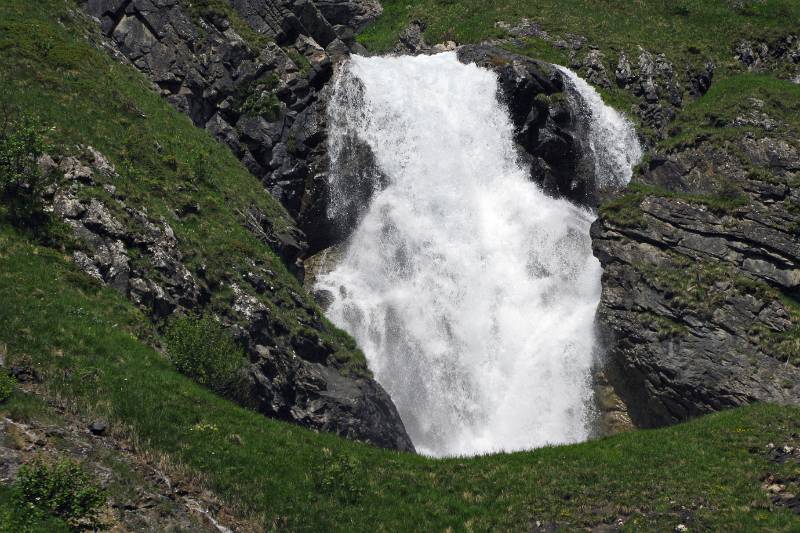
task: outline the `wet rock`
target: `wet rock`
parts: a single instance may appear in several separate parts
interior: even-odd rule
[[[566,85],[561,73],[550,65],[488,45],[467,45],[458,48],[458,58],[465,63],[475,63],[498,73],[503,101],[508,103],[511,118],[515,128],[515,140],[519,147],[521,156],[530,166],[532,180],[542,185],[547,192],[555,196],[565,197],[585,205],[593,205],[598,201],[592,161],[580,155],[591,153],[585,145],[587,121],[580,119],[582,113],[578,100],[568,97]]]

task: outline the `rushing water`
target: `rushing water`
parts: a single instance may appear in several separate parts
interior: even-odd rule
[[[339,219],[358,202],[366,202],[341,262],[317,284],[335,296],[327,315],[338,325],[353,334],[365,352],[376,378],[389,391],[419,452],[435,456],[466,455],[580,441],[588,437],[592,402],[591,377],[595,340],[593,320],[600,293],[601,268],[591,251],[589,229],[594,213],[545,195],[518,163],[508,113],[497,97],[497,78],[491,71],[459,63],[453,52],[433,56],[353,58],[338,74],[330,107],[331,215]],[[614,179],[629,180],[631,165],[614,163]],[[357,155],[359,145],[370,147],[374,160]],[[366,186],[372,194],[356,194]]]

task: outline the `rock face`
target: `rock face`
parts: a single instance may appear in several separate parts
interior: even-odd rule
[[[742,126],[742,135],[737,141],[705,141],[653,157],[629,195],[608,204],[591,230],[595,252],[604,268],[602,299],[598,313],[608,349],[607,376],[628,406],[634,422],[644,428],[674,423],[698,415],[757,401],[800,404],[800,188],[800,153],[797,144],[772,135],[766,128]]]
[[[330,23],[336,25],[340,25],[351,28],[356,31],[360,30],[370,22],[382,14],[383,8],[378,0],[316,0],[316,4],[319,10]]]
[[[312,248],[320,249],[330,238],[317,223],[325,200],[317,195],[320,191],[314,184],[324,180],[325,105],[323,89],[332,76],[334,63],[353,51],[363,50],[355,43],[353,30],[380,14],[380,4],[367,0],[315,2],[307,1],[231,0],[228,13],[199,8],[193,9],[176,0],[91,0],[87,5],[88,12],[98,18],[111,47],[149,77],[169,103],[190,116],[195,125],[206,129],[228,146],[253,174],[282,202],[304,230],[309,230]]]
[[[39,164],[63,175],[49,197],[50,211],[74,230],[74,262],[91,277],[122,292],[157,322],[174,314],[201,313],[219,289],[229,289],[234,297],[226,303],[217,296],[215,311],[247,350],[251,362],[246,383],[232,398],[267,415],[388,448],[413,451],[413,446],[391,400],[384,390],[364,372],[350,371],[337,355],[339,348],[324,337],[329,330],[316,309],[308,303],[308,299],[290,290],[291,306],[303,312],[295,315],[305,321],[301,330],[292,330],[269,309],[267,294],[275,293],[285,282],[255,257],[247,264],[230,263],[229,280],[210,279],[202,269],[192,272],[184,263],[180,242],[166,220],[150,216],[145,208],[133,206],[133,200],[117,194],[113,181],[120,179],[114,168],[103,155],[86,146],[73,156],[55,158],[44,156]],[[296,227],[276,233],[263,215],[252,211],[245,222],[256,235],[286,259],[295,258],[300,247],[295,239]],[[237,272],[243,272],[243,282],[231,281]],[[197,217],[197,207],[188,206],[188,211]]]
[[[98,19],[111,47],[149,77],[171,104],[222,141],[288,210],[309,234],[310,251],[305,233],[294,227],[276,234],[267,216],[253,209],[243,214],[248,229],[277,252],[300,279],[302,274],[301,256],[332,243],[335,233],[326,223],[327,181],[325,103],[334,63],[358,48],[352,32],[380,13],[380,3],[368,0],[315,2],[307,1],[231,0],[228,11],[194,10],[178,0],[90,0],[86,10]],[[309,320],[300,333],[291,333],[258,297],[271,289],[275,275],[257,262],[230,268],[245,271],[246,284],[230,284],[234,299],[222,320],[232,326],[251,356],[250,389],[238,400],[268,415],[389,448],[414,450],[396,410],[386,392],[370,377],[348,375],[336,357],[336,350],[319,333],[327,327],[316,310],[295,292],[292,305],[302,309]],[[189,309],[198,310],[208,301],[214,288],[207,288],[183,267],[169,228],[130,208],[127,226],[113,222],[100,204],[83,206],[68,197],[55,208],[78,229],[98,230],[101,234],[85,234],[86,242],[97,243],[76,254],[76,261],[93,276],[124,291],[158,317]],[[132,245],[142,248],[154,267],[147,276],[130,268],[125,249]],[[131,221],[141,224],[142,230],[130,230]]]
[[[771,41],[759,41],[743,40],[736,45],[734,51],[736,59],[750,71],[759,72],[770,72],[800,84],[800,35],[788,35]]]

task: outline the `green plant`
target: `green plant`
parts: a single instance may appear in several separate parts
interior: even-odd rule
[[[297,50],[293,48],[288,48],[284,50],[286,53],[299,69],[301,75],[305,76],[311,69],[311,64],[309,60],[302,54]]]
[[[96,526],[100,508],[106,503],[106,493],[97,486],[91,476],[77,463],[68,459],[47,459],[40,457],[21,467],[13,488],[15,502],[20,506],[33,512],[43,512],[59,517],[72,526],[85,525]]]
[[[315,471],[315,483],[318,491],[324,494],[331,495],[343,502],[351,504],[355,503],[363,497],[365,492],[365,481],[363,469],[358,459],[350,455],[340,456],[333,456],[330,450],[325,448],[322,454],[323,463]]]
[[[207,315],[200,317],[181,316],[171,321],[166,331],[167,351],[169,358],[177,370],[205,386],[220,393],[231,393],[236,385],[245,361],[244,352],[235,342],[226,330],[211,316]]]
[[[280,80],[274,73],[245,83],[238,87],[234,100],[234,109],[246,116],[262,116],[271,121],[276,120],[280,113],[282,105],[275,92]]]
[[[37,161],[44,152],[45,148],[43,129],[36,119],[29,115],[23,114],[10,106],[4,105],[0,112],[0,189],[11,210],[12,218],[17,219],[26,219],[38,211],[41,203],[41,193],[48,183],[51,176],[40,171]]]
[[[13,393],[16,384],[16,380],[11,376],[4,373],[0,373],[0,403],[4,403],[10,399]]]
[[[227,21],[234,30],[247,42],[249,46],[257,50],[264,48],[270,40],[267,36],[255,31],[227,1],[223,0],[182,0],[187,7],[191,16],[196,20],[202,19],[221,27],[225,23],[222,21]]]

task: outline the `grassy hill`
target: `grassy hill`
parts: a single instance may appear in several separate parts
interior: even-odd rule
[[[694,530],[746,531],[761,528],[774,531],[797,531],[800,525],[796,514],[772,504],[761,482],[767,472],[792,481],[786,490],[797,493],[800,468],[796,462],[777,464],[768,460],[767,443],[799,445],[800,409],[764,405],[726,412],[667,429],[629,433],[578,445],[467,459],[438,460],[386,451],[267,419],[219,397],[176,372],[154,346],[162,342],[153,324],[119,293],[99,286],[75,267],[64,248],[43,246],[37,237],[0,219],[0,350],[7,351],[6,362],[34,369],[42,382],[20,386],[8,403],[0,404],[0,415],[23,421],[44,418],[57,422],[65,411],[84,418],[107,417],[112,434],[135,443],[137,453],[157,455],[191,475],[225,502],[233,514],[257,529],[332,531],[530,530],[538,524],[571,529],[623,522],[628,529],[671,530],[681,522]],[[49,142],[64,152],[79,144],[92,144],[112,158],[123,178],[113,184],[128,198],[148,207],[150,214],[168,216],[181,202],[201,200],[203,216],[172,221],[189,264],[205,263],[211,277],[225,279],[230,258],[260,257],[280,276],[280,288],[271,304],[277,309],[290,291],[302,291],[275,254],[241,227],[236,210],[255,204],[270,215],[276,227],[289,222],[286,213],[224,148],[167,105],[133,69],[113,61],[88,41],[95,35],[92,25],[75,13],[76,3],[63,0],[6,0],[0,4],[0,96],[50,127]],[[684,3],[697,18],[666,12],[661,2],[639,2],[621,12],[620,3],[608,1],[605,12],[594,2],[418,2],[384,2],[387,14],[361,38],[376,49],[386,46],[409,20],[425,14],[432,42],[450,36],[464,42],[495,34],[494,21],[534,13],[555,31],[579,31],[598,42],[625,45],[641,41],[681,51],[698,43],[716,55],[728,45],[714,41],[714,27],[774,32],[800,9],[792,2],[753,3],[749,11],[726,10],[724,2]],[[17,531],[8,490],[0,486],[0,531]],[[37,524],[41,531],[67,527],[52,521]],[[287,324],[295,322],[294,310],[285,311]]]
[[[787,509],[772,506],[760,480],[768,472],[789,479],[800,477],[799,463],[774,464],[766,457],[766,444],[800,444],[795,433],[800,425],[800,409],[764,405],[722,413],[669,429],[633,432],[578,445],[468,459],[437,460],[382,450],[267,419],[224,400],[174,371],[161,356],[138,339],[150,328],[143,317],[115,292],[89,283],[61,253],[31,243],[6,226],[0,233],[0,336],[15,362],[32,365],[45,381],[37,390],[56,404],[86,417],[107,416],[115,432],[195,473],[237,513],[254,524],[309,531],[430,530],[527,530],[537,521],[577,528],[622,520],[632,529],[668,530],[688,521],[693,530],[745,531],[760,527],[775,531],[797,530],[800,520]],[[0,415],[23,419],[54,415],[51,407],[33,403],[19,390],[11,402],[0,407]]]
[[[119,172],[119,179],[105,179],[97,174],[94,185],[83,188],[81,195],[109,200],[103,186],[112,185],[129,206],[146,210],[150,218],[167,220],[176,236],[184,264],[193,272],[202,271],[212,297],[207,307],[213,311],[230,305],[231,291],[223,289],[236,283],[267,307],[288,336],[317,318],[309,318],[309,310],[322,314],[273,250],[248,230],[241,214],[253,208],[263,213],[276,234],[293,222],[284,209],[224,146],[164,101],[146,78],[130,66],[114,60],[100,47],[98,30],[73,0],[49,0],[38,2],[11,0],[0,3],[0,71],[4,77],[0,90],[0,105],[10,106],[35,119],[47,130],[46,139],[53,154],[76,155],[81,145],[91,145],[107,156]],[[348,336],[323,320],[322,337],[337,348],[337,357],[349,363],[355,372],[366,372],[365,360]],[[242,276],[254,261],[273,274],[273,289],[262,295],[251,289]],[[198,212],[190,216],[175,216],[185,205],[196,204]],[[111,213],[124,220],[124,210]],[[107,200],[108,207],[113,210],[117,203]]]
[[[461,44],[505,37],[506,33],[495,26],[498,21],[514,23],[525,17],[538,23],[542,29],[555,35],[576,34],[586,37],[591,44],[606,50],[636,52],[638,45],[663,53],[674,60],[683,54],[706,55],[726,64],[731,58],[731,46],[740,39],[769,39],[782,36],[797,29],[791,24],[800,17],[800,4],[791,0],[720,0],[663,2],[659,0],[644,0],[633,2],[622,2],[615,0],[500,0],[489,2],[478,0],[443,1],[437,0],[383,0],[384,15],[359,35],[359,41],[372,50],[379,52],[391,49],[399,34],[412,20],[419,20],[426,24],[425,36],[431,44],[451,39]]]

